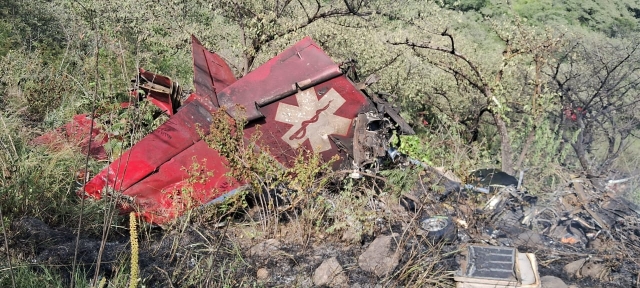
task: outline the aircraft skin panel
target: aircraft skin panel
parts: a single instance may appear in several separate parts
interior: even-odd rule
[[[95,198],[100,199],[103,192],[123,191],[152,173],[162,164],[200,140],[197,126],[206,133],[209,129],[211,121],[211,114],[195,101],[184,106],[181,110],[150,134],[145,137],[130,149],[126,151],[116,160],[87,183],[84,188],[85,195]],[[108,186],[111,191],[105,191]]]
[[[193,207],[205,204],[237,189],[242,185],[243,179],[229,179],[226,159],[202,142],[197,126],[204,134],[208,133],[212,113],[222,106],[231,117],[246,119],[248,123],[244,131],[245,139],[249,139],[260,125],[262,135],[257,144],[265,146],[279,164],[285,167],[291,167],[299,148],[320,154],[326,162],[336,155],[341,156],[334,164],[334,168],[338,167],[346,157],[346,149],[334,140],[353,141],[353,122],[360,112],[371,105],[368,99],[340,70],[337,64],[308,36],[242,78],[236,81],[230,69],[219,56],[207,50],[193,36],[194,74],[194,83],[196,90],[169,120],[139,142],[90,181],[84,188],[84,195],[99,199],[106,193],[120,197],[119,207],[122,212],[136,211],[142,218],[151,223],[161,224],[175,218]],[[243,106],[245,113],[241,116],[235,105]],[[191,171],[195,164],[199,166],[200,171]]]

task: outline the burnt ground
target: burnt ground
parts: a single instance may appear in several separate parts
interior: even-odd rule
[[[611,207],[609,202],[592,201],[590,207],[608,223],[609,229],[598,229],[589,225],[593,220],[579,213],[588,221],[581,226],[570,220],[565,228],[566,212],[560,212],[559,221],[550,227],[544,225],[530,226],[522,225],[518,213],[525,205],[511,198],[503,208],[507,212],[497,215],[481,210],[477,203],[487,201],[471,195],[455,195],[446,199],[422,198],[425,204],[418,206],[383,203],[371,209],[376,211],[371,232],[355,236],[347,230],[329,233],[322,229],[303,227],[298,222],[290,221],[267,227],[263,221],[249,218],[227,219],[226,225],[217,225],[195,222],[165,230],[146,226],[139,230],[139,261],[142,283],[147,287],[313,287],[315,270],[327,259],[336,257],[347,278],[341,283],[332,283],[337,287],[454,287],[452,275],[459,267],[466,246],[473,244],[517,247],[519,251],[536,253],[540,276],[555,276],[575,287],[638,287],[640,264],[640,221],[637,213],[618,205],[613,216],[600,207]],[[12,222],[9,232],[9,252],[13,258],[32,264],[34,271],[46,266],[69,282],[71,266],[75,252],[76,234],[69,227],[51,227],[37,218],[22,218]],[[127,265],[131,254],[128,230],[116,227],[105,241],[101,241],[99,235],[81,234],[77,247],[77,265],[89,278],[94,275],[99,252],[103,248],[99,269],[100,277],[115,278],[128,271]],[[362,256],[377,238],[386,235],[394,235],[391,251],[398,251],[398,262],[388,273],[381,275],[362,268]],[[450,215],[457,227],[457,239],[452,243],[431,243],[418,233],[417,222],[425,215]],[[551,204],[540,201],[538,205],[547,207]],[[578,266],[572,270],[568,268],[576,261]]]
[[[347,243],[337,238],[317,239],[305,245],[296,240],[287,241],[288,236],[277,239],[249,238],[260,228],[252,227],[246,228],[241,225],[231,224],[222,228],[207,228],[191,225],[182,232],[154,229],[141,235],[139,260],[143,282],[148,287],[215,287],[224,282],[232,287],[245,286],[254,283],[267,287],[314,287],[311,277],[318,266],[327,258],[336,257],[349,276],[349,286],[357,284],[367,287],[373,287],[381,283],[394,283],[358,267],[358,258],[375,235],[365,235],[359,243]],[[13,258],[27,260],[36,270],[41,266],[50,267],[68,281],[75,250],[76,234],[64,227],[51,227],[37,218],[25,218],[12,222],[10,249]],[[119,266],[128,261],[131,248],[128,235],[113,236],[105,242],[99,273],[107,278],[116,277]],[[77,264],[89,277],[94,275],[99,251],[102,241],[97,237],[81,236],[79,240]],[[432,248],[416,238],[405,244],[405,251],[414,250],[431,253]],[[447,259],[436,257],[444,270],[452,270],[455,265],[454,256]],[[263,251],[254,248],[264,242],[278,241],[272,248],[267,248]],[[258,271],[261,267],[267,269],[269,275],[267,279],[258,279]],[[400,266],[408,261],[412,253],[403,255]],[[439,251],[456,249],[454,245],[443,246]],[[189,285],[191,278],[198,278],[198,285]],[[212,274],[208,271],[224,271],[224,275]],[[393,231],[389,230],[381,233],[389,234]],[[285,234],[293,233],[286,230]]]
[[[257,284],[267,287],[312,287],[314,270],[326,259],[336,257],[348,276],[348,286],[373,287],[382,283],[383,287],[404,285],[403,279],[398,280],[397,273],[408,271],[413,265],[421,267],[415,260],[416,255],[431,255],[418,260],[438,262],[435,271],[453,271],[458,269],[461,247],[471,243],[490,244],[501,239],[486,235],[477,235],[476,239],[433,247],[418,237],[408,236],[401,241],[404,247],[400,263],[395,269],[396,277],[382,277],[358,268],[358,258],[375,237],[371,235],[364,236],[360,243],[349,244],[336,238],[310,239],[308,244],[302,244],[293,237],[277,237],[269,241],[277,241],[273,248],[263,251],[252,249],[265,241],[259,237],[250,238],[251,229],[234,223],[222,228],[208,228],[191,226],[182,232],[153,230],[141,235],[140,256],[141,277],[145,287],[214,287],[223,282],[233,287]],[[585,287],[636,287],[638,274],[637,255],[630,255],[612,239],[604,243],[600,249],[577,247],[556,242],[543,235],[541,242],[534,241],[517,246],[520,252],[534,252],[538,258],[540,274],[560,277],[565,283]],[[52,228],[36,218],[24,218],[12,223],[11,253],[16,257],[27,260],[32,264],[53,267],[68,280],[75,247],[75,233],[64,227]],[[113,237],[105,242],[99,273],[108,278],[117,276],[119,265],[128,259],[130,252],[130,244],[127,235]],[[87,275],[93,275],[101,242],[99,238],[81,237],[78,247],[78,267],[84,268]],[[564,270],[565,265],[584,258],[600,263],[605,269],[596,276],[570,276]],[[445,287],[453,284],[450,278],[439,283]],[[388,235],[395,229],[381,230],[379,234]],[[507,236],[503,239],[513,240],[519,236]],[[260,275],[260,269],[266,269],[267,275]],[[220,275],[209,271],[221,271]],[[468,231],[462,230],[461,235]]]

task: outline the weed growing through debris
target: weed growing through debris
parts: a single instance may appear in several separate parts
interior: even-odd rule
[[[279,222],[283,216],[291,216],[298,217],[298,210],[312,203],[330,180],[331,166],[337,157],[325,162],[319,155],[298,148],[289,168],[285,167],[273,159],[268,148],[258,142],[262,135],[259,127],[250,137],[246,138],[243,132],[246,122],[242,116],[232,119],[223,108],[213,113],[212,123],[210,133],[202,136],[210,147],[226,158],[229,169],[228,177],[235,179],[242,179],[243,183],[249,186],[250,190],[243,190],[245,194],[249,191],[253,192],[253,196],[261,206],[264,214],[262,225],[264,232],[277,232]],[[224,210],[238,210],[237,207],[247,207],[246,198],[241,196],[233,198],[222,206]],[[243,107],[235,107],[236,115],[244,115]]]
[[[403,264],[397,269],[394,276],[387,280],[391,283],[408,287],[450,287],[452,275],[442,266],[443,258],[447,256],[443,249],[443,243],[431,243],[428,241],[423,241],[423,243],[412,243],[415,245],[407,245],[410,250],[405,252]],[[415,235],[406,235],[401,244],[405,244],[404,241],[411,240],[416,241]]]

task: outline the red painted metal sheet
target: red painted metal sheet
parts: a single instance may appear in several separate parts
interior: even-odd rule
[[[249,123],[244,132],[247,137],[256,131],[257,124],[261,124],[262,138],[258,141],[270,150],[275,159],[286,166],[291,166],[298,146],[321,154],[325,161],[336,155],[344,156],[330,136],[349,141],[353,136],[353,120],[362,109],[370,104],[365,96],[340,71],[338,66],[309,38],[304,39],[239,80],[233,79],[226,63],[219,70],[214,64],[225,63],[218,56],[204,49],[194,36],[194,83],[198,92],[192,94],[181,109],[169,121],[138,143],[88,183],[83,190],[88,195],[99,199],[107,186],[132,200],[137,212],[147,221],[160,224],[176,217],[192,207],[206,203],[236,189],[242,181],[230,179],[225,175],[227,171],[226,162],[217,152],[207,147],[195,130],[195,123],[200,123],[206,132],[212,116],[208,113],[216,110],[216,98],[233,116],[235,104],[244,105]],[[189,170],[193,163],[206,159],[206,163],[201,163],[202,173],[213,172],[201,181],[195,181]],[[123,202],[121,207],[124,212],[134,209]],[[225,87],[221,91],[213,88]]]
[[[123,191],[146,177],[171,158],[200,140],[199,134],[196,127],[200,127],[203,132],[207,133],[211,122],[211,115],[197,100],[186,105],[177,113],[153,132],[144,138],[97,175],[85,185],[84,190],[87,196],[100,199],[106,187],[110,187],[116,191]]]
[[[336,167],[340,164],[344,156],[339,150],[336,144],[330,140],[328,136],[335,136],[342,139],[353,137],[353,120],[369,102],[360,90],[356,89],[352,82],[343,75],[298,92],[291,96],[258,109],[266,118],[254,122],[245,129],[245,135],[255,132],[256,124],[260,124],[263,135],[260,140],[263,145],[268,146],[270,151],[277,160],[287,166],[291,166],[293,160],[296,155],[296,148],[300,147],[318,153],[327,161],[335,155],[340,155],[342,159],[335,163]]]
[[[305,38],[268,61],[238,81],[218,93],[218,100],[221,106],[225,106],[233,117],[245,116],[249,122],[264,117],[257,108],[272,103],[295,93],[299,89],[304,89],[342,74],[339,68],[309,36]],[[243,105],[246,110],[244,115],[235,115],[235,104]]]
[[[192,35],[192,50],[194,69],[194,84],[196,93],[203,97],[208,98],[215,107],[219,107],[217,96],[217,91],[221,91],[236,81],[235,76],[226,62],[218,55],[207,50],[196,37]]]
[[[145,91],[147,98],[155,105],[170,116],[174,114],[178,103],[173,103],[172,95],[175,89],[173,81],[168,77],[149,72],[141,68],[139,70],[139,89]],[[134,91],[135,92],[136,96],[138,91]]]
[[[239,183],[227,176],[226,160],[214,150],[208,147],[206,143],[201,140],[162,165],[157,172],[147,177],[123,192],[125,196],[135,199],[133,206],[123,205],[119,208],[124,212],[136,210],[139,216],[143,217],[149,223],[162,224],[182,214],[190,208],[200,206],[238,187]]]
[[[108,141],[108,135],[102,132],[98,124],[89,117],[87,113],[74,116],[70,122],[52,131],[46,133],[32,140],[30,144],[37,145],[44,145],[54,150],[59,150],[63,148],[63,143],[74,145],[80,148],[82,153],[86,155],[87,153],[92,157],[98,160],[104,160],[108,158],[104,146]],[[93,122],[93,131],[91,128]]]

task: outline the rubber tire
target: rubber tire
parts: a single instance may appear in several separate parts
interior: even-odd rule
[[[425,237],[429,241],[434,243],[442,241],[449,242],[454,242],[457,238],[457,229],[452,220],[451,217],[445,216],[435,216],[422,219],[419,223],[419,228],[426,232]]]

